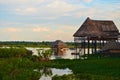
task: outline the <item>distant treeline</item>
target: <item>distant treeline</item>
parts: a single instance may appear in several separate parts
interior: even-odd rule
[[[0,41],[0,46],[2,47],[3,46],[16,47],[46,47],[44,48],[48,47],[52,47],[53,42],[52,41],[48,41],[36,42],[20,41]],[[74,42],[64,42],[66,43],[68,48],[74,48],[76,44],[78,47],[79,45],[79,47],[83,45],[84,44],[79,43],[75,44]],[[86,46],[84,47],[88,47],[88,43],[85,43]],[[90,47],[93,47],[94,45],[93,46],[90,42]],[[100,43],[97,43],[98,48],[100,45]]]
[[[8,46],[13,47],[11,46],[20,47],[51,47],[53,42],[47,41],[38,42],[34,42],[22,41],[0,41],[0,45],[1,47],[4,46]],[[74,43],[72,42],[64,42],[66,43],[68,47],[74,47]]]

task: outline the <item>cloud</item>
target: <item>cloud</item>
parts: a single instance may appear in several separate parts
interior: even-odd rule
[[[46,32],[50,31],[50,29],[45,27],[36,27],[32,29],[34,33],[35,32]]]
[[[94,0],[75,0],[77,1],[89,3],[93,1]]]
[[[55,26],[59,27],[58,28],[54,30],[55,29],[51,29],[51,32],[47,32],[45,36],[44,34],[44,39],[47,40],[53,41],[56,40],[71,41],[73,40],[73,34],[76,30],[77,29],[73,26],[69,25],[57,25],[59,24],[55,25]]]
[[[87,3],[94,1],[92,0],[83,0],[85,2],[89,2]]]
[[[0,0],[0,3],[5,4],[28,4],[39,3],[43,3],[47,1],[48,0],[34,0],[36,1],[32,0]]]
[[[5,31],[8,32],[20,32],[21,30],[22,29],[14,28],[5,28]]]
[[[69,32],[65,32],[62,30],[55,30],[57,31],[52,31],[52,33],[48,33],[50,34],[44,36],[46,40],[54,41],[55,40],[59,40],[70,41],[74,38],[72,36],[73,34]]]
[[[84,7],[81,3],[81,5],[77,5],[71,4],[63,0],[52,0],[44,2],[47,4],[37,6],[33,5],[30,6],[30,5],[22,7],[21,6],[16,8],[15,8],[13,12],[16,12],[14,13],[18,15],[22,15],[29,16],[27,15],[32,16],[33,16],[37,18],[46,19],[50,20],[55,19],[62,16],[66,16],[70,14],[72,12]]]
[[[53,20],[58,18],[62,16],[67,16],[71,15],[71,13],[80,9],[84,7],[84,5],[82,4],[74,4],[70,3],[65,0],[34,0],[36,1],[30,0],[12,0],[4,1],[5,0],[1,1],[0,2],[1,3],[5,4],[8,3],[10,4],[5,6],[9,8],[5,10],[5,11],[9,13],[9,12],[15,15],[20,16],[26,16],[24,17],[29,16],[31,19],[31,17],[48,20]]]
[[[24,15],[29,15],[33,14],[37,12],[37,8],[31,7],[26,7],[28,8],[23,9],[25,8],[19,8],[15,9],[15,11],[17,14]]]
[[[82,23],[88,16],[92,19],[99,19],[101,20],[106,19],[104,20],[109,19],[115,21],[118,28],[120,29],[119,25],[120,25],[119,21],[120,11],[120,4],[119,0],[118,3],[114,3],[114,4],[110,1],[92,0],[0,0],[0,4],[2,4],[0,8],[1,15],[0,16],[0,33],[1,37],[3,34],[6,38],[4,39],[10,39],[9,36],[13,36],[12,39],[12,40],[16,39],[21,40],[41,40],[39,41],[46,40],[54,40],[59,39],[67,41],[71,41],[73,40],[73,36],[72,36]],[[114,1],[116,2],[118,0]]]

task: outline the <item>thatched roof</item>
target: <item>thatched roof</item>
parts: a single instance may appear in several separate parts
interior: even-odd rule
[[[88,17],[78,30],[77,30],[73,36],[76,37],[90,37],[105,38],[111,38],[109,37],[114,38],[115,38],[119,35],[119,31],[113,21],[111,21],[105,20],[107,21],[103,20],[105,21],[99,20],[93,20]]]
[[[120,50],[120,43],[115,41],[109,41],[102,49],[102,51],[111,50]]]
[[[60,40],[56,40],[55,43],[54,41],[52,45],[54,46],[58,46],[67,47],[67,46],[64,42]]]

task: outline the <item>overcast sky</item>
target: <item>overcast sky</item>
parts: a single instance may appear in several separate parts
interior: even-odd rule
[[[0,41],[52,41],[60,39],[60,40],[67,41],[73,41],[73,35],[80,26],[88,16],[89,17],[92,19],[103,20],[113,20],[116,25],[120,31],[120,0],[0,0]]]

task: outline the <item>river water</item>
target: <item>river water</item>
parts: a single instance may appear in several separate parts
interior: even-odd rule
[[[74,59],[74,55],[71,55],[72,51],[73,53],[74,51],[75,50],[67,49],[65,53],[63,55],[59,55],[55,56],[53,52],[53,56],[52,54],[51,59],[61,58],[66,59]],[[26,49],[31,50],[33,53],[33,55],[38,55],[38,49],[44,49],[42,48],[38,48],[26,47]],[[44,48],[46,50],[51,48]]]
[[[68,74],[73,74],[72,70],[68,69],[69,68],[63,69],[50,68],[46,68],[46,67],[40,70],[38,69],[33,70],[36,71],[37,71],[41,73],[43,75],[41,75],[39,80],[52,80],[52,76],[53,77],[56,75],[61,76],[65,74],[67,75]],[[53,52],[53,55],[51,57],[51,59],[61,58],[66,59],[75,59],[76,57],[77,56],[70,54],[75,52],[75,50],[73,49],[69,49],[68,47],[66,51],[63,55],[55,56]],[[43,48],[38,48],[30,47],[26,47],[27,50],[31,50],[33,53],[33,55],[38,55],[38,50]],[[51,48],[44,48],[45,49],[43,50],[47,50]],[[86,51],[86,55],[87,53],[87,49],[85,49]],[[91,48],[90,51],[91,53]],[[82,52],[84,51],[83,49]],[[8,46],[7,48],[9,48]],[[4,47],[3,46],[3,48],[4,48]],[[5,48],[6,48],[6,47],[5,46]],[[78,57],[79,59],[79,56]],[[46,75],[46,73],[47,73],[47,74]]]
[[[65,53],[62,54],[64,55],[56,55],[58,56],[54,55],[54,52],[50,59],[55,59],[59,58],[66,59],[72,59],[79,58],[79,55],[75,56],[77,55],[73,55],[70,53],[75,53],[76,51],[75,49],[69,49],[68,47]],[[40,48],[28,47],[24,47],[28,50],[31,50],[33,53],[33,55],[38,55],[38,50],[41,49],[47,50],[51,48]],[[83,54],[84,50],[82,48],[80,56],[81,55],[85,55]],[[86,55],[88,53],[88,49],[86,47],[85,52]],[[90,55],[92,51],[92,50],[90,47]],[[1,47],[4,48],[11,48],[9,47]],[[78,50],[77,48],[77,52],[79,52],[79,49]],[[97,50],[99,50],[98,48]]]
[[[76,50],[72,49],[67,48],[66,52],[62,55],[58,55],[56,57],[53,52],[53,54],[50,59],[55,59],[59,58],[66,59],[75,59],[75,57],[76,59],[76,55],[72,55],[71,53],[75,53],[75,51]],[[33,53],[33,55],[38,55],[38,49],[42,49],[44,48],[35,48],[31,47],[26,47],[26,49],[31,50]],[[81,50],[82,54],[80,55],[83,55],[84,50],[83,49]],[[86,49],[86,53],[85,53],[86,55],[88,51],[86,47],[85,51]],[[51,48],[45,48],[43,49],[45,50],[49,49]],[[90,55],[92,51],[92,50],[91,48],[90,51]],[[80,57],[78,56],[77,56],[78,59]]]
[[[69,68],[64,69],[50,68],[44,67],[46,68],[44,68],[40,70],[36,69],[33,71],[38,71],[42,74],[39,80],[52,80],[52,77],[56,75],[61,76],[65,74],[67,75],[68,74],[72,74],[72,70],[68,69]],[[61,58],[66,59],[74,59],[74,55],[71,55],[72,52],[74,52],[74,50],[68,49],[67,50],[64,54],[59,56],[55,56],[53,52],[53,56],[52,54],[51,59]],[[26,47],[26,49],[31,50],[33,53],[33,55],[38,55],[38,50],[43,48],[36,48],[30,47]],[[51,48],[44,48],[44,51],[45,50],[49,49]],[[47,73],[47,74],[46,75],[46,73]]]
[[[40,79],[38,80],[52,80],[52,77],[56,76],[54,75],[62,76],[66,74],[66,75],[71,74],[73,74],[72,70],[68,69],[70,68],[62,69],[53,68],[43,67],[45,68],[38,70],[40,69],[37,69],[33,70],[41,73]]]

